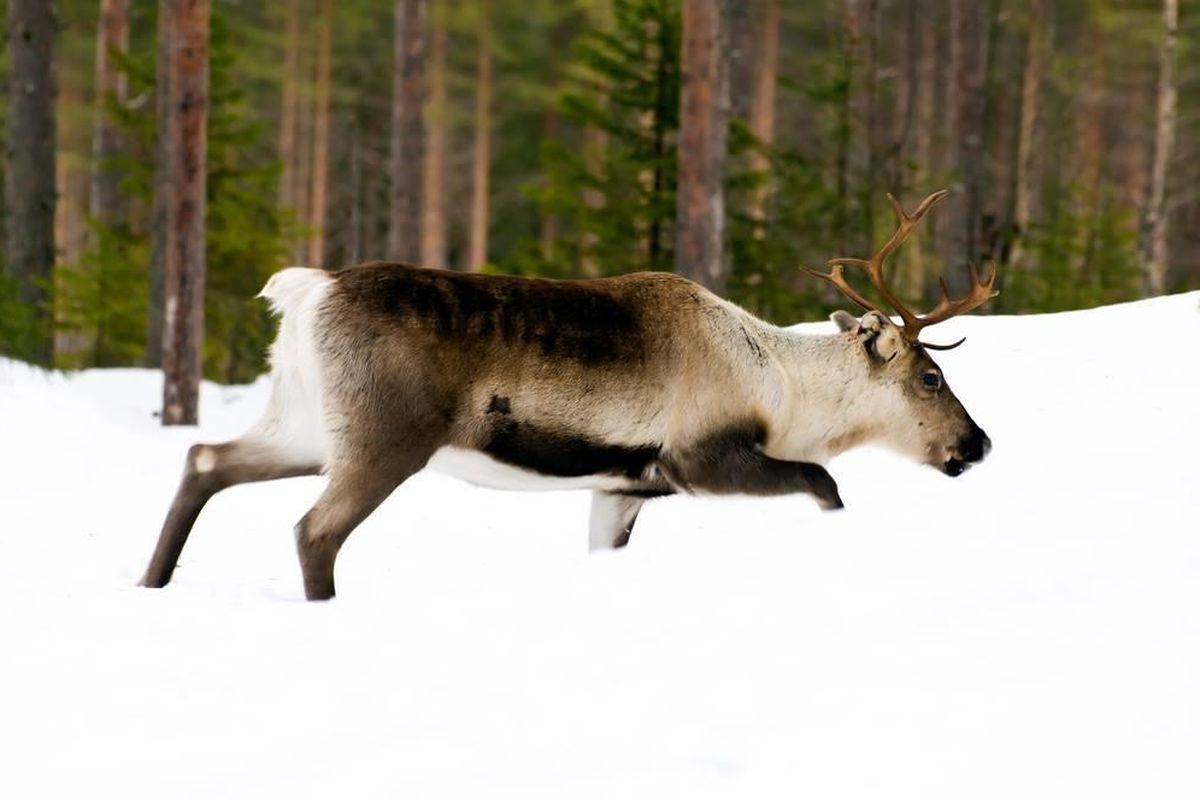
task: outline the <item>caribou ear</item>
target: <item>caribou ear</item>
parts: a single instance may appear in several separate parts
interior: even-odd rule
[[[855,321],[856,326],[853,331],[870,359],[878,363],[887,363],[896,355],[899,336],[891,322],[878,312],[869,311],[860,319]]]
[[[885,328],[891,325],[890,321],[880,313],[875,311],[867,311],[860,320],[855,320],[856,325],[855,332],[865,339],[870,340],[875,338],[882,334]]]
[[[830,315],[830,319],[835,323],[841,332],[846,332],[856,330],[859,324],[859,320],[851,314],[843,310],[837,310]]]

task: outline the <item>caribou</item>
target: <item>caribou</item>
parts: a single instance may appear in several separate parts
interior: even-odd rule
[[[294,529],[305,594],[310,601],[334,597],[334,560],[350,533],[405,480],[427,466],[491,488],[592,490],[588,543],[591,550],[624,547],[645,501],[675,493],[773,495],[807,492],[824,510],[843,507],[836,483],[824,466],[835,456],[861,444],[877,442],[954,477],[987,455],[991,442],[954,395],[928,351],[949,348],[919,341],[922,330],[980,306],[995,294],[995,266],[985,279],[974,273],[967,296],[953,301],[943,281],[941,300],[931,312],[918,316],[898,300],[885,279],[885,262],[944,193],[933,193],[910,215],[889,195],[898,223],[894,234],[871,259],[834,259],[828,273],[808,271],[833,285],[866,312],[859,318],[841,310],[831,315],[840,333],[810,336],[769,324],[680,275],[643,272],[601,279],[555,280],[460,273],[377,261],[332,272],[295,266],[274,274],[261,292],[282,320],[272,349],[271,394],[265,412],[246,434],[226,443],[193,445],[142,585],[165,587],[200,511],[214,494],[235,484],[324,473],[329,484]],[[846,267],[862,269],[883,302],[878,305],[849,285]]]

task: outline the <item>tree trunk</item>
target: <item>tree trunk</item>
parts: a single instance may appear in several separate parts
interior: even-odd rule
[[[110,99],[122,105],[127,99],[127,82],[125,73],[117,68],[112,52],[127,53],[129,31],[128,0],[102,0],[97,35],[96,60],[96,105],[93,142],[93,158],[91,184],[90,211],[93,218],[102,223],[109,224],[123,219],[125,212],[124,201],[117,186],[122,174],[108,162],[120,153],[121,147],[119,131],[110,121],[106,108]]]
[[[1164,38],[1160,56],[1155,132],[1149,190],[1144,207],[1141,227],[1144,283],[1146,294],[1162,294],[1167,288],[1168,249],[1167,245],[1168,219],[1165,202],[1167,175],[1173,145],[1176,111],[1175,53],[1177,44],[1178,0],[1163,0]]]
[[[557,97],[561,92],[557,65],[563,62],[563,54],[567,49],[568,28],[561,20],[554,24],[549,32],[547,54],[553,71],[545,77],[553,96]],[[543,204],[539,204],[539,221],[538,240],[539,252],[544,260],[548,262],[553,258],[558,238],[559,218]],[[554,102],[549,102],[543,105],[540,136],[542,145],[561,141],[559,106]],[[539,188],[544,191],[550,187],[549,177],[544,174],[539,179]]]
[[[164,382],[162,421],[164,425],[197,424],[204,332],[205,242],[208,82],[209,0],[161,0],[160,12],[169,14],[169,86],[164,118],[158,122],[167,144],[159,153],[166,159],[166,231],[162,361]]]
[[[1032,216],[1036,151],[1034,147],[1046,53],[1046,41],[1044,30],[1046,23],[1045,0],[1031,0],[1021,92],[1021,105],[1016,152],[1014,188],[1013,221],[1016,237],[1011,262],[1022,267],[1024,241],[1027,236]]]
[[[381,209],[384,191],[380,170],[369,162],[363,180],[363,214],[361,260],[373,260],[382,257],[380,239],[385,227],[383,223],[386,217],[386,211]],[[364,159],[369,151],[364,146]]]
[[[760,7],[774,0],[739,0],[729,3],[727,25],[729,85],[729,118],[742,120],[749,125],[753,111],[753,100],[755,88],[755,27]]]
[[[364,244],[363,172],[362,163],[363,159],[362,130],[356,119],[352,115],[349,134],[350,139],[349,154],[350,210],[349,225],[350,235],[348,245],[348,261],[352,264],[363,262]]]
[[[915,84],[909,91],[913,94],[913,137],[912,150],[916,167],[915,179],[921,193],[927,193],[939,188],[933,185],[937,173],[933,144],[939,119],[935,102],[935,89],[939,82],[936,68],[937,52],[937,17],[935,13],[935,3],[930,0],[914,0],[915,12],[919,18]],[[923,299],[926,281],[926,256],[933,249],[927,244],[934,241],[932,219],[923,237],[921,228],[915,234],[916,240],[908,249],[905,290],[905,297],[915,300]]]
[[[871,248],[878,165],[876,150],[877,130],[877,34],[878,0],[844,0],[844,46],[843,59],[845,86],[844,104],[841,111],[838,151],[840,214],[846,248],[843,252],[865,252]],[[855,222],[849,212],[856,203],[859,216]]]
[[[864,58],[862,111],[864,162],[865,169],[862,188],[862,220],[866,250],[874,250],[874,220],[879,181],[881,140],[879,129],[878,55],[879,49],[879,0],[859,0],[862,17],[860,30]]]
[[[59,299],[70,298],[60,289],[73,278],[79,280],[86,268],[82,256],[88,245],[87,220],[91,175],[86,166],[86,154],[90,152],[89,130],[78,122],[78,110],[85,107],[86,83],[91,77],[91,73],[81,68],[67,68],[58,68],[56,111],[56,172],[55,243],[53,336],[53,364],[63,368],[79,368],[88,365],[87,355],[93,337],[90,330],[83,330],[74,324],[74,309],[67,308]]]
[[[656,32],[653,60],[656,72],[654,110],[641,113],[641,122],[652,143],[653,169],[641,169],[638,177],[653,208],[667,191],[664,158],[667,152],[669,129],[667,103],[670,93],[667,81],[669,59],[668,50],[670,40],[667,25],[658,24]],[[645,237],[639,237],[638,250],[641,262],[650,270],[665,270],[663,221],[658,213],[651,213],[645,228]]]
[[[1086,36],[1086,47],[1084,89],[1078,95],[1079,110],[1075,116],[1076,129],[1074,137],[1077,144],[1076,150],[1081,161],[1076,182],[1081,190],[1080,199],[1086,224],[1080,230],[1082,260],[1079,267],[1081,283],[1087,286],[1091,275],[1097,237],[1097,222],[1101,207],[1105,166],[1108,155],[1108,144],[1104,127],[1105,98],[1108,89],[1105,62],[1105,36],[1099,20],[1091,20]]]
[[[952,103],[954,142],[958,149],[959,182],[952,203],[949,259],[947,282],[953,288],[960,289],[965,286],[966,266],[977,260],[980,248],[979,234],[983,192],[983,130],[985,106],[985,77],[986,45],[985,5],[977,0],[954,0],[951,9],[952,28],[951,71],[953,78]]]
[[[854,29],[855,15],[851,4],[843,10],[843,34],[839,56],[841,71],[839,77],[842,83],[836,108],[834,174],[836,201],[834,223],[836,230],[839,252],[846,253],[851,251],[851,238],[849,212],[850,206],[850,184],[852,133],[853,89],[857,44]],[[832,286],[825,286],[826,294],[830,297],[837,296]]]
[[[302,35],[302,44],[298,59],[298,82],[296,116],[296,130],[294,168],[292,179],[292,207],[295,213],[295,219],[302,225],[307,225],[310,217],[313,166],[312,159],[315,122],[313,58],[309,35]],[[292,243],[292,259],[294,264],[306,264],[308,257],[308,238],[300,234]]]
[[[127,223],[127,202],[118,189],[123,172],[111,162],[122,152],[121,131],[110,120],[109,103],[123,105],[127,99],[127,81],[125,73],[117,68],[113,53],[128,53],[129,0],[101,0],[96,39],[95,66],[95,89],[89,203],[89,215],[98,223],[106,226]],[[92,364],[105,366],[103,325],[82,329],[64,329],[57,332],[55,339],[56,361],[77,365]],[[105,286],[101,282],[97,289],[98,302],[105,305],[109,300]],[[94,266],[82,260],[73,267],[79,270],[95,270]]]
[[[421,202],[423,191],[424,124],[423,120],[425,41],[425,0],[396,0],[395,7],[393,101],[391,151],[391,213],[388,247],[389,258],[416,265],[421,259]]]
[[[29,341],[20,345],[18,355],[48,365],[52,356],[52,340],[50,328],[52,271],[55,258],[54,222],[56,201],[56,153],[54,57],[55,38],[58,28],[54,5],[44,0],[9,0],[7,10],[9,74],[9,105],[7,114],[5,202],[6,216],[6,273],[16,281],[17,300],[33,308],[41,329],[30,333]]]
[[[310,233],[307,263],[311,266],[321,266],[324,261],[329,145],[332,39],[334,11],[333,0],[321,0],[318,21],[317,77],[314,122],[314,132],[309,220]]]
[[[678,161],[676,271],[717,292],[723,291],[730,275],[725,253],[725,227],[724,177],[726,160],[728,98],[728,56],[726,19],[730,0],[684,0],[682,21],[680,128],[678,139]]]
[[[1118,202],[1124,207],[1138,209],[1139,213],[1138,223],[1140,228],[1140,216],[1145,202],[1150,171],[1149,165],[1151,156],[1149,142],[1152,137],[1151,132],[1143,130],[1141,126],[1133,126],[1123,137],[1121,164],[1121,189]],[[1151,108],[1154,104],[1155,86],[1144,80],[1130,90],[1130,103],[1139,108]],[[1194,196],[1200,199],[1200,193]],[[1200,258],[1195,263],[1200,264]]]
[[[899,82],[896,91],[894,122],[894,134],[891,138],[887,155],[887,175],[885,179],[888,191],[899,197],[906,193],[905,154],[909,152],[916,114],[919,85],[921,3],[917,0],[906,0],[904,5],[905,17],[905,30],[903,38],[903,59],[897,59],[897,71]]]
[[[908,174],[905,166],[916,159],[914,141],[919,145],[921,134],[918,116],[923,98],[922,71],[924,54],[922,46],[924,8],[921,0],[906,0],[902,6],[905,20],[902,53],[896,57],[898,81],[895,96],[893,132],[887,147],[884,181],[888,192],[899,198],[908,196]],[[915,300],[921,298],[924,268],[921,236],[917,238],[898,255],[897,283],[903,299]]]
[[[301,41],[300,30],[301,0],[289,0],[285,13],[284,56],[280,84],[281,88],[278,149],[281,171],[278,192],[278,203],[282,208],[295,208],[295,179],[297,156],[296,147],[298,119],[299,67]]]
[[[934,99],[938,78],[936,70],[937,42],[936,15],[930,5],[931,0],[917,0],[917,12],[920,18],[918,52],[916,71],[913,147],[919,184],[922,191],[931,190],[931,181],[936,170],[933,162],[933,143],[938,120]]]
[[[447,127],[447,4],[446,0],[434,0],[430,10],[432,29],[430,60],[430,96],[425,118],[427,143],[424,167],[424,189],[421,243],[421,265],[433,268],[446,268],[446,226],[445,203]]]
[[[539,251],[544,259],[551,260],[558,229],[558,217],[542,207],[539,214],[539,231],[538,235]],[[542,115],[541,141],[545,143],[559,141],[559,124],[557,110],[555,106],[551,104],[546,107]],[[543,187],[547,184],[543,178]]]
[[[474,149],[472,195],[470,219],[469,250],[467,268],[471,271],[482,271],[487,259],[487,249],[490,195],[489,183],[490,173],[491,100],[492,92],[492,0],[483,0],[478,45],[478,65],[474,117]]]
[[[608,143],[607,133],[593,122],[589,121],[585,124],[582,134],[582,146],[584,163],[590,176],[599,176],[604,168]],[[592,253],[599,240],[593,231],[584,231],[580,238],[580,251],[579,272],[585,277],[597,277],[600,273]],[[612,30],[613,22],[611,1],[589,3],[587,9],[587,23],[594,29],[607,32]],[[581,191],[584,206],[590,211],[603,209],[605,201],[604,193],[590,186]],[[605,96],[596,96],[595,101],[603,108],[607,102]]]
[[[147,320],[146,366],[154,368],[162,366],[163,334],[163,313],[165,306],[165,285],[167,234],[167,202],[170,191],[167,172],[168,162],[167,156],[168,136],[161,122],[167,118],[170,93],[170,69],[172,30],[172,4],[170,0],[158,0],[156,26],[156,68],[155,87],[156,119],[159,123],[156,133],[154,191],[151,225],[152,250],[150,272],[150,295]]]
[[[767,0],[760,31],[759,59],[754,83],[753,100],[751,108],[750,129],[755,138],[765,146],[773,145],[775,137],[776,88],[778,81],[778,52],[780,21],[780,0]],[[755,190],[750,209],[751,217],[765,224],[767,204],[769,200],[771,187],[768,183],[764,183]],[[766,173],[770,166],[762,152],[754,151],[750,160],[750,167],[753,172]],[[760,228],[758,234],[765,233]]]
[[[1010,71],[1020,62],[1017,37],[1008,34],[1009,26],[998,12],[986,20],[986,39],[983,75],[984,118],[981,127],[980,186],[987,189],[980,194],[978,214],[977,240],[974,259],[978,263],[1007,263],[1012,239],[1011,232],[1012,188],[1016,132],[1019,115],[1018,83]],[[1005,67],[1004,74],[997,70],[997,64]],[[980,313],[988,313],[988,307]]]

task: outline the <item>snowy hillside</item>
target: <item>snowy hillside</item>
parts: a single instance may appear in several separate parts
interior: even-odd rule
[[[0,797],[81,797],[1014,798],[1197,798],[1200,784],[1200,292],[1104,309],[1043,317],[958,319],[938,328],[940,342],[968,335],[966,346],[937,356],[951,386],[995,442],[991,459],[956,481],[878,451],[858,451],[831,464],[848,510],[824,515],[808,498],[713,500],[671,498],[648,504],[626,551],[586,556],[587,495],[501,493],[425,473],[407,483],[349,540],[338,562],[338,599],[328,604],[305,604],[290,530],[322,488],[318,478],[234,488],[210,503],[191,537],[173,584],[159,591],[136,588],[192,441],[234,437],[252,421],[265,401],[266,385],[204,389],[201,431],[158,428],[159,377],[143,370],[94,371],[67,377],[0,362]]]

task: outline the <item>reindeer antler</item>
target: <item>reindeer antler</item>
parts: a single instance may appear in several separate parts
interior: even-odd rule
[[[904,241],[933,206],[948,194],[948,190],[941,190],[926,197],[910,216],[892,194],[886,195],[899,222],[896,231],[877,253],[868,260],[853,258],[839,258],[829,261],[830,273],[823,273],[804,267],[805,271],[817,278],[830,282],[855,303],[868,310],[874,310],[887,316],[888,312],[867,300],[845,281],[843,266],[857,266],[864,269],[876,290],[886,303],[902,321],[901,333],[907,341],[917,345],[922,329],[975,309],[999,292],[995,291],[996,268],[993,264],[986,280],[981,281],[974,266],[970,268],[972,283],[969,293],[960,300],[951,300],[944,278],[940,280],[942,296],[937,306],[927,314],[919,317],[897,299],[887,285],[883,272],[884,262]],[[923,345],[932,349],[947,349],[960,345],[961,341],[951,346]]]

